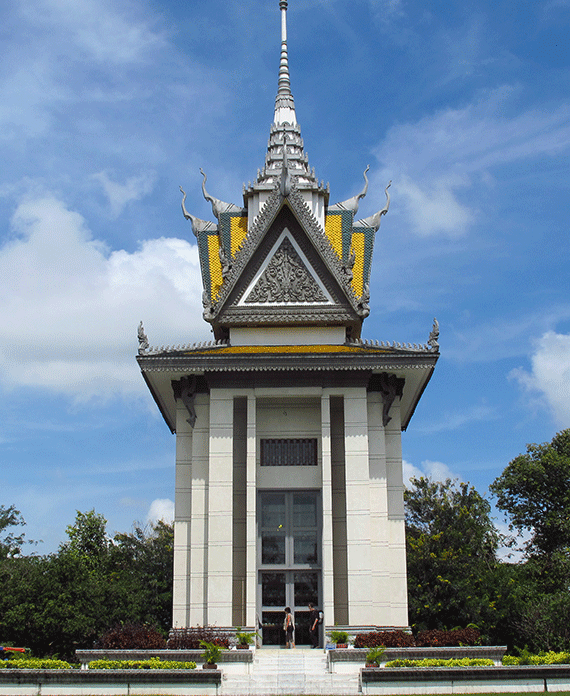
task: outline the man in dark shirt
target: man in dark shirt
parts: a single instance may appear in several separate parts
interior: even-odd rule
[[[311,602],[308,606],[309,610],[309,622],[310,636],[313,649],[318,647],[319,638],[318,633],[319,635],[319,614]]]

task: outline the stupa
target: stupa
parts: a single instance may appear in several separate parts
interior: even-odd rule
[[[370,312],[370,279],[375,236],[390,205],[387,187],[385,206],[369,218],[357,219],[359,202],[367,193],[368,179],[358,196],[330,205],[329,188],[317,179],[305,153],[290,83],[287,42],[287,0],[281,0],[281,52],[275,110],[264,164],[253,183],[243,189],[243,206],[224,202],[209,194],[203,174],[203,194],[211,204],[214,221],[200,220],[185,209],[185,192],[181,205],[198,243],[203,285],[203,318],[211,324],[214,341],[168,348],[151,348],[140,323],[138,361],[144,378],[169,428],[176,434],[176,476],[173,626],[247,627],[259,631],[264,646],[283,643],[283,607],[290,606],[294,612],[298,644],[308,643],[308,602],[324,610],[325,624],[355,632],[382,627],[408,627],[401,432],[407,427],[439,357],[438,328],[436,320],[426,344],[404,344],[362,339],[362,324]]]

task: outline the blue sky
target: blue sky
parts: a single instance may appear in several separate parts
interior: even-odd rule
[[[152,346],[208,340],[210,327],[201,319],[201,284],[193,235],[180,210],[179,184],[187,191],[187,210],[211,220],[211,207],[202,199],[199,166],[206,170],[210,194],[240,204],[242,188],[263,164],[276,90],[280,40],[278,0],[162,0],[7,0],[0,11],[0,370],[0,504],[17,506],[27,521],[26,536],[44,542],[29,551],[55,551],[77,511],[94,509],[107,517],[111,534],[171,512],[174,489],[174,440],[147,391],[135,361],[138,322],[142,319]],[[371,287],[371,314],[364,324],[365,339],[425,343],[435,316],[440,321],[442,358],[402,441],[406,472],[467,480],[481,492],[529,442],[545,441],[570,424],[570,302],[568,273],[570,185],[570,51],[568,47],[570,0],[431,2],[412,0],[289,0],[289,59],[293,94],[309,160],[320,179],[330,182],[332,204],[361,191],[363,170],[370,163],[370,189],[358,212],[363,218],[384,206],[384,186],[392,179],[392,205],[376,237]]]

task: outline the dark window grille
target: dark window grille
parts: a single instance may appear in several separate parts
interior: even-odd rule
[[[261,466],[317,466],[317,438],[313,439],[261,439],[260,456]]]

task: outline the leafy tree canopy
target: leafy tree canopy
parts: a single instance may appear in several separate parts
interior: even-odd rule
[[[534,554],[551,556],[570,547],[570,428],[558,433],[550,443],[534,444],[527,445],[527,452],[518,456],[510,462],[503,472],[491,485],[490,489],[497,499],[497,507],[508,515],[511,527],[519,532],[530,531],[532,535],[525,548],[530,555]]]
[[[16,509],[14,505],[7,507],[0,505],[0,559],[5,558],[19,554],[22,546],[25,542],[25,533],[16,534],[11,528],[14,527],[24,526],[25,522],[20,512]]]
[[[469,484],[450,481],[438,482],[423,477],[411,480],[412,488],[405,490],[407,556],[410,620],[416,629],[449,628],[474,623],[491,633],[500,617],[496,606],[498,587],[496,580],[497,559],[496,554],[500,537],[490,517],[490,504]]]

